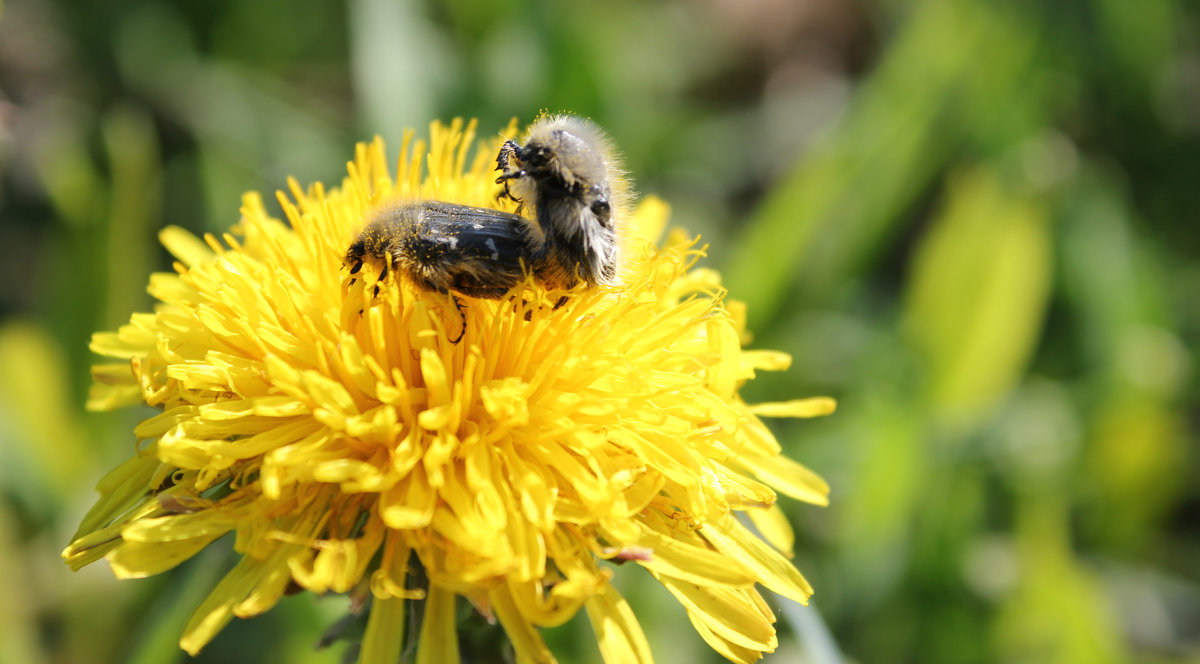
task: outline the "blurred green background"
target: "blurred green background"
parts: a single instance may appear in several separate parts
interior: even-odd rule
[[[792,370],[758,378],[743,391],[749,402],[825,394],[838,398],[840,411],[824,420],[774,423],[787,451],[831,480],[834,501],[827,510],[787,503],[799,533],[797,563],[817,589],[812,611],[782,606],[781,647],[767,662],[1079,662],[1200,663],[1200,469],[1195,348],[1200,313],[1200,5],[1166,0],[713,0],[597,3],[351,0],[310,2],[9,0],[0,20],[0,662],[170,662],[186,660],[175,644],[186,617],[228,564],[225,541],[170,576],[117,583],[102,563],[74,575],[58,560],[101,475],[132,450],[131,426],[147,412],[85,414],[91,331],[113,328],[152,305],[144,289],[149,273],[170,265],[154,237],[165,223],[219,232],[237,220],[241,192],[282,188],[286,176],[339,183],[355,142],[380,133],[396,148],[403,128],[457,116],[478,117],[482,133],[548,109],[594,117],[622,147],[640,191],[668,199],[677,223],[702,234],[735,299],[747,301],[755,346],[791,352]],[[233,623],[197,660],[207,662],[338,662],[344,646],[313,651],[318,635],[347,610],[344,598],[298,595],[261,618]],[[716,661],[666,592],[632,568],[619,575],[661,662]],[[586,621],[576,621],[547,636],[563,662],[597,662]]]

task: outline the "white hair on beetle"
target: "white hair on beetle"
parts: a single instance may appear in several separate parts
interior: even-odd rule
[[[545,237],[544,259],[534,263],[534,274],[546,284],[555,287],[571,287],[581,280],[590,285],[614,283],[617,275],[617,234],[628,213],[630,196],[626,176],[612,143],[601,129],[589,120],[569,115],[544,115],[531,125],[522,144],[507,140],[497,158],[498,170],[503,171],[498,181],[505,184],[504,195],[519,203],[521,211],[536,221]]]

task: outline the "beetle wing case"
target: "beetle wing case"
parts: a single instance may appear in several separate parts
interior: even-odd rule
[[[393,205],[378,212],[364,228],[348,250],[346,260],[355,273],[364,260],[384,261],[384,269],[393,268],[422,289],[444,292],[454,291],[468,296],[495,299],[502,297],[520,282],[526,270],[537,258],[543,244],[541,231],[533,223],[521,216],[501,211],[436,201],[419,201]]]

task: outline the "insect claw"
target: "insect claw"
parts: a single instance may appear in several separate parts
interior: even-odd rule
[[[465,334],[467,324],[465,308],[461,300],[456,295],[451,295],[462,324],[458,336],[449,342],[453,344],[457,344],[461,341]]]

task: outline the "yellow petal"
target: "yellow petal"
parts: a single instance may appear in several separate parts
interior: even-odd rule
[[[77,539],[83,534],[109,523],[119,515],[127,511],[133,504],[144,499],[151,478],[162,463],[152,456],[135,456],[118,466],[101,479],[96,488],[101,497],[86,514],[72,539]]]
[[[651,549],[650,560],[638,560],[639,564],[655,572],[687,582],[699,584],[752,585],[756,578],[745,566],[718,551],[701,546],[704,542],[697,537],[692,541],[653,530],[647,525],[642,525],[639,544]]]
[[[125,542],[108,553],[106,557],[115,575],[119,578],[142,578],[166,571],[189,559],[220,536],[213,535],[169,542]]]
[[[603,660],[606,664],[642,663],[651,664],[653,660],[648,643],[638,621],[631,608],[621,595],[610,584],[605,584],[601,591],[588,598],[586,605],[589,620],[596,635]]]
[[[227,573],[191,616],[180,641],[180,647],[194,657],[234,616],[234,607],[250,595],[264,575],[274,570],[274,565],[269,566],[267,561],[244,556],[233,569]]]
[[[501,583],[489,592],[488,596],[491,607],[507,634],[516,654],[517,664],[550,664],[557,661],[546,646],[538,632],[519,611],[507,586]]]
[[[760,651],[773,651],[777,644],[775,630],[770,620],[759,611],[756,603],[749,598],[749,593],[757,593],[752,589],[736,589],[703,587],[664,577],[661,582],[680,601],[694,621],[701,622],[716,635],[728,642],[748,649]]]
[[[768,350],[744,350],[741,354],[742,363],[749,368],[770,371],[782,371],[787,369],[791,366],[792,358],[789,354],[780,351]]]
[[[788,558],[793,557],[794,532],[783,510],[777,505],[773,505],[768,508],[747,510],[745,514],[749,517],[764,539]]]
[[[798,399],[785,402],[770,402],[755,404],[748,406],[748,411],[756,415],[768,417],[784,417],[807,418],[829,415],[836,410],[836,401],[827,397],[815,397],[817,398]]]
[[[761,660],[764,655],[761,651],[740,646],[732,643],[718,635],[705,623],[696,619],[693,614],[689,612],[688,616],[697,632],[717,653],[729,660],[738,664],[749,664]]]
[[[88,397],[85,408],[90,411],[109,411],[122,407],[137,404],[141,401],[142,393],[139,387],[135,385],[116,386],[100,385],[93,385],[89,390]]]
[[[456,595],[433,584],[429,589],[422,621],[416,664],[440,664],[460,661],[456,623]]]
[[[801,501],[823,506],[828,504],[829,485],[815,473],[806,467],[784,456],[762,457],[743,455],[737,459],[739,464],[749,470],[762,481],[784,494]]]
[[[216,255],[204,242],[188,231],[178,226],[168,226],[159,232],[159,240],[168,251],[187,267],[214,259]]]
[[[408,562],[413,550],[402,542],[399,534],[393,532],[385,538],[382,557],[379,566],[372,575],[370,582],[371,591],[376,598],[385,599],[397,598],[406,599],[424,599],[424,592],[418,589],[410,590],[405,587],[408,573]]]
[[[275,606],[286,591],[292,579],[288,562],[296,556],[310,556],[311,552],[296,545],[281,545],[270,555],[263,567],[263,572],[249,593],[232,608],[235,616],[245,618],[261,614]]]
[[[376,597],[372,602],[359,658],[359,664],[394,664],[399,661],[404,644],[404,637],[407,631],[405,620],[405,600],[397,597],[382,599]]]
[[[648,194],[638,207],[629,225],[621,232],[627,247],[637,242],[656,244],[663,233],[670,214],[670,206],[662,198]]]
[[[146,353],[154,347],[157,337],[151,329],[137,325],[135,320],[135,324],[122,326],[118,332],[102,332],[93,334],[89,348],[92,352],[103,356],[129,359]]]
[[[722,552],[744,564],[756,574],[763,585],[779,594],[806,605],[813,589],[800,573],[789,561],[763,541],[757,538],[737,522],[731,515],[713,515],[713,520],[701,527],[700,534]]]

